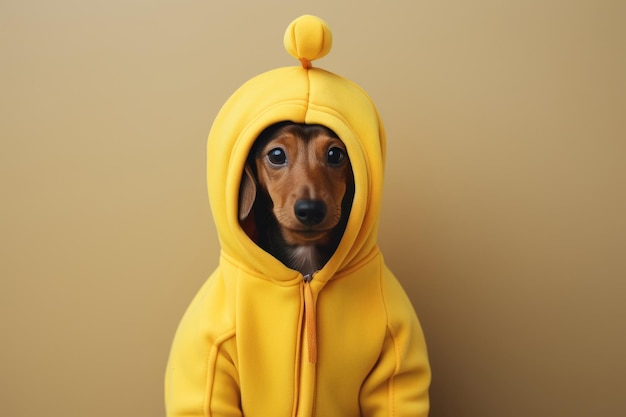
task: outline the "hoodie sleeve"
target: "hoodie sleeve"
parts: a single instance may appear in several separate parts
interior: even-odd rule
[[[210,311],[223,306],[223,300],[217,301],[223,296],[218,272],[215,276],[210,278],[192,302],[179,324],[172,346],[166,371],[165,386],[166,417],[241,417],[239,379],[237,369],[237,350],[234,330],[228,330],[227,323],[212,322],[206,317],[220,317]]]
[[[427,417],[429,410],[429,390],[431,375],[423,332],[410,301],[404,291],[391,272],[386,267],[383,276],[383,296],[388,316],[387,330],[381,353],[376,365],[364,383],[360,399],[362,415],[368,417]]]

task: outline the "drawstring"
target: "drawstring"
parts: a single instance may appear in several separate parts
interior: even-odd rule
[[[309,357],[309,363],[315,364],[317,361],[317,345],[316,322],[316,316],[315,303],[310,283],[312,279],[312,275],[308,274],[303,277],[304,282],[304,286],[305,318],[307,338]]]

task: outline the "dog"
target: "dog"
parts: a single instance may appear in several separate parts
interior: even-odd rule
[[[306,277],[321,269],[337,248],[346,226],[354,194],[354,179],[346,147],[337,135],[327,127],[319,125],[282,122],[266,128],[256,140],[249,154],[242,178],[239,197],[239,220],[242,227],[257,244],[288,267],[298,271]]]

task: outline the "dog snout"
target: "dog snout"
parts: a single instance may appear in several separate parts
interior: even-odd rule
[[[313,226],[322,222],[326,215],[326,204],[320,200],[314,200],[303,199],[296,201],[294,207],[294,212],[297,219],[303,224],[309,226]]]

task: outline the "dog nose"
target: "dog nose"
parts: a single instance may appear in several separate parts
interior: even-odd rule
[[[324,202],[320,200],[302,200],[295,201],[294,210],[296,218],[302,223],[308,226],[313,226],[322,222],[326,214],[326,206]]]

